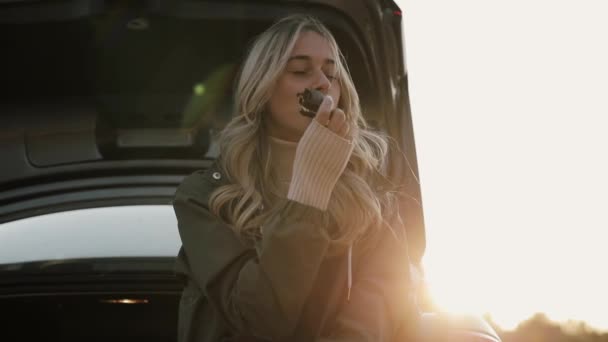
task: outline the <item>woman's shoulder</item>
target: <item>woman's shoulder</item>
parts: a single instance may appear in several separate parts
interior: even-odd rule
[[[218,164],[214,161],[209,168],[197,170],[184,178],[176,189],[175,197],[184,196],[194,198],[203,202],[203,203],[207,203],[212,192],[217,188],[228,183],[226,175],[221,170]]]

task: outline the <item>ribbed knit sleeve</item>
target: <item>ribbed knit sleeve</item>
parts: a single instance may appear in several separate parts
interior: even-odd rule
[[[322,125],[313,119],[299,141],[293,166],[293,173],[287,198],[325,211],[335,185],[345,168],[355,146],[348,140],[341,137]]]

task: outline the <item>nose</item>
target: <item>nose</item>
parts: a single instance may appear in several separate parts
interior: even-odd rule
[[[331,86],[331,82],[327,76],[326,77],[325,73],[319,70],[316,78],[315,81],[313,88],[318,90],[326,94]]]

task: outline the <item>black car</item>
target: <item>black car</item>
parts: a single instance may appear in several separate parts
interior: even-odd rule
[[[393,158],[389,177],[406,184],[411,200],[408,210],[408,234],[413,259],[419,262],[424,251],[425,237],[413,132],[410,112],[402,30],[404,14],[391,0],[264,0],[248,1],[226,0],[149,0],[145,1],[91,0],[36,1],[0,0],[0,27],[3,88],[0,94],[0,303],[2,339],[88,340],[171,341],[176,339],[177,308],[183,284],[171,270],[180,244],[171,202],[176,187],[186,175],[209,166],[217,155],[215,135],[230,119],[234,79],[251,39],[279,18],[295,12],[313,14],[329,26],[342,49],[356,85],[367,120],[372,126],[385,131],[395,140],[407,158]],[[438,339],[465,341],[499,341],[497,335],[481,320],[453,320],[437,314],[425,314],[421,331]]]

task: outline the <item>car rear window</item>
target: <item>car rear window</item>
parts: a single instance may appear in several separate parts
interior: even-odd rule
[[[27,218],[2,224],[0,230],[0,264],[8,264],[38,261],[93,258],[128,257],[175,257],[181,245],[174,211],[170,205],[133,205],[72,210]]]

